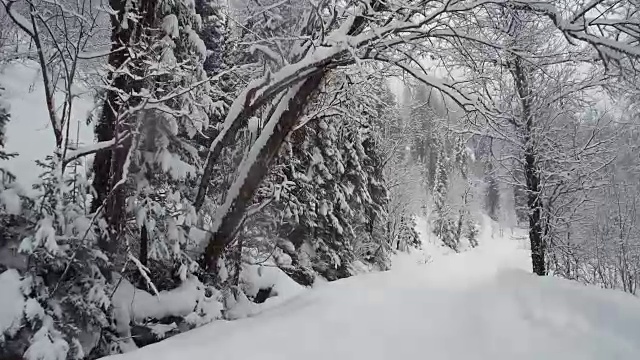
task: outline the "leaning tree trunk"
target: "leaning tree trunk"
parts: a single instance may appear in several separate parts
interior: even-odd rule
[[[286,137],[294,127],[306,107],[309,95],[317,89],[325,75],[325,71],[320,71],[309,77],[300,85],[294,85],[294,89],[298,88],[294,95],[289,98],[283,98],[280,102],[287,102],[286,109],[280,114],[272,135],[262,134],[268,137],[266,143],[262,145],[254,161],[250,164],[242,183],[239,188],[237,196],[228,200],[232,202],[227,211],[223,214],[218,227],[209,240],[201,261],[201,266],[206,270],[212,270],[216,268],[218,258],[221,256],[226,246],[233,241],[238,229],[241,225],[245,212],[262,180],[267,174],[273,161]],[[253,146],[261,146],[257,144]]]
[[[538,275],[543,276],[547,274],[545,260],[545,247],[542,223],[542,207],[541,192],[540,171],[537,159],[537,153],[533,137],[534,117],[532,113],[531,93],[526,71],[523,67],[521,58],[516,57],[513,62],[513,76],[516,90],[520,99],[522,115],[524,122],[524,155],[525,159],[524,166],[525,180],[527,188],[527,203],[529,211],[529,234],[533,272]]]
[[[285,139],[291,132],[306,108],[311,94],[316,91],[333,64],[329,61],[320,65],[302,81],[292,85],[285,96],[278,101],[279,106],[286,105],[283,111],[273,113],[269,121],[277,121],[272,133],[266,132],[261,135],[254,146],[260,146],[254,161],[244,165],[249,167],[241,170],[239,176],[227,194],[228,198],[221,209],[224,213],[214,226],[214,231],[209,237],[207,245],[200,261],[201,267],[206,271],[216,270],[218,259],[222,254],[227,245],[232,242],[238,230],[242,225],[247,207],[250,205],[255,192],[270,169],[272,162],[278,153]],[[250,91],[243,94],[246,103],[243,109],[219,142],[215,142],[210,150],[199,190],[194,205],[198,210],[202,204],[208,187],[212,165],[218,157],[223,146],[229,143],[238,129],[257,109],[261,104],[248,105],[254,94]],[[361,32],[366,24],[365,16],[359,16],[352,23],[347,35],[356,35]],[[375,0],[371,6],[376,11],[383,8],[383,2]],[[261,142],[264,136],[267,141]]]

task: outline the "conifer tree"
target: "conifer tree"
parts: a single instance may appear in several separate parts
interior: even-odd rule
[[[434,233],[439,237],[443,244],[455,251],[458,251],[459,243],[456,234],[456,227],[452,218],[451,210],[448,203],[449,171],[451,167],[450,159],[447,154],[445,149],[442,148],[436,164],[433,194],[434,204],[434,214],[435,216],[433,224]]]

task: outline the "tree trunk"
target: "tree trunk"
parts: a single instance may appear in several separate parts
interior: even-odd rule
[[[231,144],[238,130],[243,127],[254,113],[268,101],[273,99],[265,99],[261,101],[252,101],[256,91],[255,88],[241,94],[245,103],[244,108],[237,116],[235,121],[231,123],[229,128],[224,132],[218,142],[214,141],[209,149],[203,173],[197,193],[193,203],[196,211],[200,211],[205,199],[213,172],[213,168],[221,153],[223,148]],[[366,24],[367,17],[363,16],[359,16],[353,21],[347,34],[352,36],[362,32]],[[382,1],[378,0],[373,0],[370,7],[373,11],[380,11],[386,7]],[[330,67],[332,61],[328,61],[323,64],[318,64],[322,70],[322,76],[320,76],[315,87],[319,85],[324,76],[324,72]],[[310,35],[312,28],[307,27],[299,34],[302,36]],[[300,55],[300,58],[294,58],[292,62],[300,61],[306,53]],[[305,80],[309,80],[317,75],[315,73]],[[311,83],[305,82],[304,88]],[[306,104],[301,105],[304,108]]]
[[[545,247],[542,224],[542,202],[540,196],[540,172],[537,160],[537,154],[533,137],[534,125],[534,118],[532,113],[531,96],[531,92],[527,77],[526,71],[523,67],[521,58],[516,57],[513,62],[513,75],[515,86],[519,96],[521,105],[522,117],[524,121],[524,137],[525,159],[524,170],[527,189],[527,201],[529,212],[529,234],[533,272],[538,275],[543,276],[547,274],[545,260]]]
[[[456,228],[455,235],[455,241],[457,245],[458,243],[459,245],[462,234],[462,230],[464,218],[463,212],[459,210],[459,214]]]
[[[119,199],[124,195],[122,192],[110,194],[116,178],[119,180],[121,172],[117,171],[118,164],[122,164],[128,150],[118,149],[105,149],[98,151],[95,156],[93,164],[94,179],[92,184],[95,191],[95,196],[92,201],[91,211],[96,213],[104,204],[104,216],[110,227],[120,222],[120,213],[119,209],[124,201]],[[111,24],[111,52],[107,61],[112,69],[108,78],[113,88],[126,92],[130,85],[126,78],[121,75],[117,75],[114,71],[120,68],[129,58],[129,51],[123,51],[122,47],[128,46],[133,31],[133,27],[122,28],[120,25],[122,17],[125,12],[126,0],[110,0],[109,5],[118,13],[114,13],[110,16]],[[122,130],[122,125],[117,123],[117,113],[121,105],[118,96],[118,92],[114,90],[107,91],[101,115],[95,129],[97,141],[107,141],[113,139],[118,130]],[[99,245],[102,250],[108,253],[114,253],[116,245],[112,235],[107,237],[103,236],[99,239]]]
[[[307,77],[299,86],[295,94],[287,100],[279,100],[289,102],[286,110],[281,113],[276,126],[272,134],[262,146],[255,160],[250,166],[233,202],[221,219],[219,225],[210,238],[200,261],[201,266],[205,271],[215,269],[217,265],[217,260],[222,254],[225,248],[233,239],[242,223],[246,209],[250,204],[255,192],[270,168],[271,164],[285,139],[293,129],[306,107],[310,95],[319,87],[331,64],[327,63],[319,66],[318,70]],[[209,184],[206,171],[212,171],[212,164],[217,158],[223,145],[231,139],[233,135],[228,135],[210,151],[202,181],[194,205],[198,210],[202,204]],[[250,109],[248,105],[253,95],[250,91],[245,94],[246,105],[238,118],[244,120],[233,122],[232,127],[235,131],[256,109]],[[347,35],[355,35],[361,32],[366,24],[366,17],[360,16],[353,21]],[[380,0],[374,0],[370,7],[375,11],[381,10],[384,6]],[[254,103],[254,107],[259,105]]]
[[[140,246],[139,259],[140,263],[145,266],[148,266],[148,250],[149,234],[145,223],[142,227],[141,230],[141,235]]]
[[[525,170],[526,182],[528,190],[528,206],[530,211],[529,216],[529,234],[531,249],[531,253],[533,272],[538,275],[543,276],[547,274],[545,260],[545,247],[542,228],[542,206],[540,196],[540,183],[539,172],[535,163],[535,158],[533,154],[529,153],[525,156],[526,164],[525,162],[526,169]]]
[[[201,260],[201,266],[206,270],[212,270],[216,268],[218,258],[222,255],[224,249],[233,239],[242,221],[244,214],[252,199],[255,192],[270,168],[271,163],[279,151],[282,144],[297,122],[306,106],[309,95],[318,88],[325,74],[324,70],[320,71],[305,80],[299,88],[295,95],[287,100],[288,104],[287,109],[280,116],[274,131],[260,150],[256,159],[250,166],[244,181],[240,187],[237,195],[227,212],[223,215],[218,229],[212,234]]]
[[[121,67],[130,60],[130,48],[135,41],[134,37],[155,23],[155,14],[156,0],[143,1],[139,13],[143,16],[136,26],[132,26],[131,21],[127,20],[130,26],[122,27],[123,16],[127,13],[126,7],[129,2],[125,0],[110,0],[109,4],[115,11],[110,15],[111,27],[111,51],[108,61],[111,71],[108,77],[111,89],[107,91],[100,118],[95,129],[97,141],[108,141],[130,130],[132,126],[131,119],[118,118],[122,108],[135,105],[131,103],[123,103],[120,99],[120,94],[133,92],[143,84],[134,82],[126,72],[120,73]],[[121,181],[124,174],[126,161],[132,144],[131,137],[112,149],[104,149],[97,152],[93,164],[94,178],[92,184],[96,194],[92,202],[91,211],[96,212],[103,206],[103,214],[108,226],[109,232],[108,236],[101,236],[98,242],[99,247],[108,254],[113,253],[117,250],[118,237],[123,233],[125,222],[125,206],[126,194],[124,186],[115,187]]]

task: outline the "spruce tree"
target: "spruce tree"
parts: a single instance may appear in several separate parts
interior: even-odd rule
[[[499,213],[500,196],[499,193],[499,185],[493,173],[493,165],[488,161],[486,167],[487,167],[485,179],[486,186],[485,203],[485,209],[489,217],[494,221],[498,221]]]
[[[449,172],[451,168],[451,163],[445,148],[443,146],[437,161],[435,174],[433,194],[434,204],[434,213],[435,217],[433,221],[433,230],[436,236],[438,236],[444,245],[457,252],[459,245],[456,235],[456,224],[454,223],[448,201],[449,176]]]

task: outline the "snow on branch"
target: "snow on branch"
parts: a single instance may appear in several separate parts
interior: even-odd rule
[[[392,59],[383,55],[373,54],[370,58],[392,64],[399,67],[412,76],[425,84],[437,89],[451,98],[459,106],[466,111],[481,110],[483,109],[482,102],[478,99],[462,92],[446,82],[436,77],[428,75],[424,68],[416,68],[403,63],[402,60]]]
[[[13,5],[18,1],[16,0],[1,0],[7,14],[15,24],[23,30],[29,37],[34,37],[35,31],[30,21],[13,9]]]
[[[614,7],[606,5],[604,0],[594,0],[575,12],[569,19],[563,17],[558,9],[550,2],[544,2],[532,0],[504,0],[502,1],[489,1],[489,2],[511,7],[517,9],[531,11],[542,14],[549,18],[557,28],[571,38],[585,42],[595,47],[606,62],[619,59],[621,54],[640,59],[640,47],[638,43],[640,39],[640,20],[617,16]],[[610,38],[606,35],[609,31],[604,31],[602,27],[614,28],[618,30],[619,34]],[[590,18],[586,17],[591,12],[596,12],[597,16]],[[597,10],[601,4],[605,9]],[[630,1],[627,6],[634,6]],[[597,32],[601,35],[593,35]],[[627,35],[621,37],[620,34]],[[623,40],[626,36],[628,40]]]
[[[401,11],[384,13],[375,11],[372,6],[372,1],[363,2],[338,26],[326,36],[319,36],[319,43],[314,44],[302,59],[294,63],[286,65],[273,73],[268,73],[261,78],[251,81],[234,101],[226,117],[221,131],[211,144],[207,158],[207,163],[198,194],[194,203],[197,210],[202,205],[212,166],[217,160],[223,147],[228,144],[240,128],[257,109],[274,99],[276,95],[285,92],[293,85],[313,75],[338,66],[355,62],[357,52],[363,57],[386,62],[399,67],[414,77],[436,88],[449,96],[465,110],[484,109],[480,99],[464,94],[453,86],[429,75],[424,69],[407,66],[404,59],[392,58],[382,54],[383,50],[404,44],[413,44],[438,38],[462,36],[467,39],[488,45],[488,41],[473,35],[456,33],[452,15],[466,12],[470,14],[479,7],[492,4],[541,13],[550,18],[559,30],[573,38],[582,40],[592,44],[601,52],[613,51],[640,57],[640,48],[631,46],[627,43],[590,34],[584,26],[564,19],[556,8],[551,2],[522,0],[495,0],[459,1],[447,0],[418,8],[414,8],[402,3],[395,3]],[[274,55],[273,51],[261,50],[262,53]]]
[[[88,155],[93,154],[101,150],[108,149],[112,149],[116,144],[116,139],[119,139],[119,143],[123,142],[130,137],[130,133],[124,133],[117,136],[113,139],[107,141],[103,141],[83,147],[78,148],[74,150],[67,151],[66,157],[63,162],[65,165],[80,158]]]
[[[253,55],[257,53],[261,53],[263,55],[269,60],[275,64],[278,65],[282,63],[282,56],[281,56],[267,46],[262,45],[258,44],[255,44],[251,45],[248,51]]]

